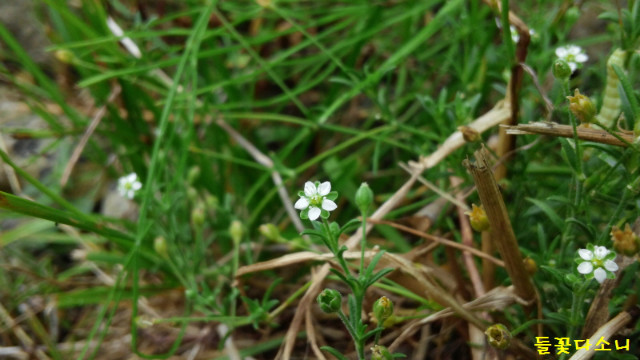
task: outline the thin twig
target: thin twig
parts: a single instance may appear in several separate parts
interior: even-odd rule
[[[302,232],[304,227],[292,204],[281,176],[274,168],[274,162],[269,157],[265,155],[234,129],[221,119],[219,119],[215,122],[222,128],[260,164],[270,169],[271,173],[272,179],[277,189],[280,198],[290,219],[296,228],[298,232]]]
[[[557,137],[573,138],[573,128],[569,125],[563,125],[551,122],[535,122],[537,123],[521,124],[516,126],[500,125],[506,129],[507,133],[514,135],[534,134],[547,135]],[[577,135],[579,139],[606,144],[625,147],[634,142],[634,135],[619,132],[615,133],[616,137],[606,131],[593,128],[577,127]]]
[[[101,106],[96,112],[91,122],[74,150],[67,164],[61,177],[60,183],[61,187],[65,187],[74,167],[83,151],[89,139],[105,115],[107,106],[121,93],[121,86],[117,82],[112,89],[104,105]]]

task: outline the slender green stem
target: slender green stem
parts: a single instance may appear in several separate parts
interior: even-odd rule
[[[360,270],[360,275],[361,277],[364,271],[364,262],[366,243],[366,213],[362,213],[362,236],[361,249]]]

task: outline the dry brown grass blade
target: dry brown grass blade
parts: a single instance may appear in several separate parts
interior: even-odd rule
[[[462,308],[467,312],[502,310],[516,303],[521,303],[521,299],[515,294],[513,286],[507,287],[498,287],[493,289],[484,295],[462,305]],[[417,331],[423,326],[430,323],[456,314],[456,312],[450,308],[447,308],[408,325],[389,347],[389,351],[394,351],[398,346]]]
[[[225,122],[221,118],[215,122],[222,128],[241,146],[260,164],[271,169],[271,173],[272,179],[278,191],[279,196],[288,215],[298,232],[302,232],[304,227],[298,215],[293,207],[293,203],[290,199],[281,176],[274,168],[274,164],[272,160],[261,152],[252,144]]]
[[[499,266],[504,267],[505,265],[504,261],[500,260],[473,247],[450,240],[429,234],[415,230],[406,226],[394,223],[394,222],[382,220],[375,220],[371,219],[370,222],[377,224],[384,224],[412,234],[438,243],[442,245],[469,252],[479,257],[490,261]]]
[[[596,345],[603,338],[606,342],[617,332],[633,321],[637,320],[640,314],[640,310],[637,306],[627,311],[622,312],[598,329],[589,339],[589,343],[594,344],[586,349],[579,349],[569,360],[586,360],[592,358],[595,354]]]
[[[88,127],[74,150],[67,164],[61,177],[60,183],[61,187],[65,187],[75,165],[79,159],[89,139],[99,124],[106,113],[107,105],[113,102],[120,93],[121,91],[121,86],[116,83],[112,89],[107,99],[106,103],[99,108],[94,115],[89,126]]]
[[[35,343],[19,325],[13,320],[8,312],[5,307],[0,304],[0,319],[3,324],[5,328],[12,329],[14,334],[25,348],[30,349],[34,348]],[[49,358],[42,350],[38,349],[34,352],[36,358],[40,360],[48,360]]]
[[[522,298],[532,302],[536,299],[536,293],[528,273],[524,267],[523,261],[513,229],[510,222],[506,207],[494,175],[486,157],[486,149],[483,148],[475,152],[476,163],[472,164],[469,160],[465,160],[463,164],[472,175],[482,204],[486,212],[490,225],[490,231],[494,242],[502,258],[505,262],[505,267],[516,289],[517,294]]]
[[[573,128],[569,125],[563,125],[551,122],[535,122],[537,123],[523,124],[512,126],[502,125],[506,130],[508,134],[516,135],[533,134],[545,135],[557,137],[573,138]],[[577,135],[579,139],[606,144],[625,147],[634,142],[634,135],[620,132],[615,133],[618,137],[611,134],[606,131],[593,128],[577,127]]]
[[[320,254],[308,251],[304,251],[291,254],[287,254],[275,259],[270,260],[240,267],[236,273],[236,277],[242,276],[246,274],[256,272],[289,266],[298,263],[312,261],[332,261],[335,256],[331,253]],[[345,259],[359,259],[362,254],[358,251],[348,251],[344,253]],[[365,251],[365,258],[367,259],[372,257],[378,252],[374,251]]]
[[[597,294],[594,297],[585,320],[581,335],[581,339],[585,338],[596,331],[600,327],[608,321],[609,317],[609,304],[612,295],[612,291],[617,288],[622,278],[623,277],[617,275],[615,279],[606,279],[600,287]],[[637,259],[624,256],[619,256],[617,262],[619,267],[618,274],[621,274],[625,268],[634,263]]]

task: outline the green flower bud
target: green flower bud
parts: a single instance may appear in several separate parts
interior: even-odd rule
[[[186,289],[185,292],[185,296],[188,300],[192,301],[196,299],[197,295],[197,294],[194,290],[190,289]]]
[[[559,59],[554,62],[552,71],[555,78],[556,78],[560,80],[564,80],[569,79],[572,73],[571,67],[569,66],[568,62],[562,59]]]
[[[188,187],[187,188],[187,197],[191,202],[195,202],[198,198],[198,192],[194,187],[190,186]]]
[[[191,221],[194,226],[201,226],[204,224],[205,216],[204,210],[201,206],[197,206],[192,210],[191,215]]]
[[[325,289],[317,296],[317,301],[319,305],[323,312],[328,313],[334,313],[338,312],[341,308],[341,303],[342,299],[341,295],[337,290],[331,289]]]
[[[243,227],[241,222],[237,220],[234,220],[230,225],[229,231],[232,239],[235,244],[239,244],[241,242],[243,235],[244,232]]]
[[[373,193],[367,183],[362,183],[357,191],[355,196],[355,200],[356,204],[363,215],[366,216],[367,212],[369,208],[373,202]]]
[[[218,207],[219,203],[219,199],[215,196],[210,194],[207,194],[205,197],[205,203],[208,209],[213,210],[214,210]]]
[[[188,184],[193,185],[193,184],[199,177],[200,173],[200,169],[198,166],[194,166],[190,168],[188,172],[187,179]]]
[[[488,338],[489,344],[495,348],[502,350],[506,349],[510,346],[510,342],[512,337],[510,332],[504,325],[500,324],[494,324],[485,330],[485,334]]]
[[[393,356],[385,346],[377,345],[376,345],[371,348],[372,354],[371,359],[374,360],[393,360]]]
[[[169,258],[168,251],[167,243],[165,238],[161,236],[159,236],[154,239],[154,243],[153,246],[157,254],[164,258]]]
[[[266,238],[272,241],[276,241],[279,239],[280,235],[278,228],[273,224],[269,223],[265,224],[260,225],[258,229],[261,234]]]
[[[479,232],[488,231],[490,228],[489,220],[483,207],[481,206],[479,207],[472,203],[472,210],[464,213],[469,216],[471,225],[473,229]]]
[[[575,89],[574,96],[569,96],[566,98],[570,101],[569,107],[571,111],[583,124],[587,124],[592,123],[596,115],[596,108],[592,101],[587,96],[580,94],[579,89]]]
[[[393,315],[394,306],[391,300],[385,296],[383,296],[374,303],[373,308],[373,312],[379,326],[383,326],[385,321]]]

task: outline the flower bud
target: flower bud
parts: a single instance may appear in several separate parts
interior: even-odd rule
[[[384,322],[393,315],[394,306],[391,300],[385,296],[383,296],[374,303],[373,308],[373,312],[379,326],[383,326]]]
[[[70,51],[65,49],[61,49],[54,52],[55,56],[60,62],[67,64],[71,63],[73,61],[74,57],[73,53]]]
[[[204,223],[205,217],[204,210],[201,206],[197,206],[192,210],[191,215],[191,221],[194,226],[202,226]]]
[[[317,301],[319,305],[323,312],[328,313],[334,313],[338,312],[341,308],[341,303],[342,299],[341,295],[337,290],[331,289],[325,289],[317,296]]]
[[[200,172],[201,172],[200,167],[196,166],[194,166],[190,168],[187,175],[187,181],[189,185],[193,185],[195,181],[199,178]]]
[[[485,335],[487,336],[489,344],[495,348],[502,350],[506,349],[510,346],[510,342],[512,337],[510,332],[504,325],[500,324],[494,324],[485,330]]]
[[[166,239],[162,236],[159,236],[154,239],[154,242],[153,247],[157,254],[164,258],[169,258],[168,251],[167,243]]]
[[[229,230],[231,238],[235,244],[239,244],[241,242],[243,235],[244,232],[242,224],[239,220],[235,220],[231,222]]]
[[[369,208],[373,202],[373,193],[367,183],[362,183],[357,191],[355,196],[355,200],[356,204],[363,215],[366,216],[367,212]]]
[[[537,264],[534,259],[530,258],[531,257],[527,257],[523,260],[523,264],[526,271],[530,276],[532,276],[536,273],[538,269]]]
[[[278,228],[273,224],[269,223],[265,224],[263,224],[259,226],[258,230],[263,236],[269,240],[273,241],[277,241],[279,239],[280,235]]]
[[[580,94],[579,89],[575,89],[574,96],[569,96],[566,98],[570,101],[569,107],[571,111],[583,124],[587,124],[592,123],[596,115],[596,110],[595,106],[588,96]]]
[[[371,359],[374,360],[393,360],[393,356],[385,346],[378,345],[374,345],[371,349],[372,353]]]
[[[613,242],[613,247],[617,253],[621,253],[627,256],[631,257],[637,254],[639,249],[639,243],[640,239],[632,230],[628,223],[627,223],[624,230],[620,230],[618,227],[614,226],[610,234]]]
[[[489,221],[485,211],[482,205],[479,207],[472,203],[472,210],[464,213],[469,216],[470,222],[473,229],[479,232],[488,231],[490,227]]]
[[[572,72],[571,68],[567,61],[562,59],[558,59],[554,62],[552,71],[555,78],[561,80],[567,80],[571,76]]]
[[[205,203],[208,209],[213,210],[214,210],[218,207],[219,203],[219,199],[215,196],[210,194],[207,194],[205,197]]]
[[[187,189],[187,199],[188,197],[189,201],[194,202],[198,199],[198,191],[193,187],[192,186],[188,186]]]

